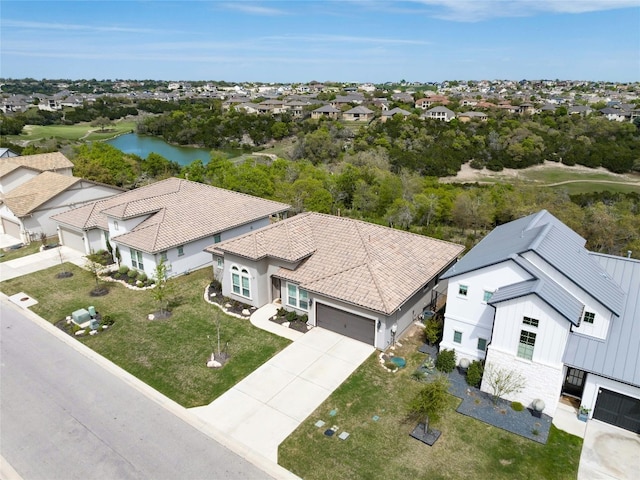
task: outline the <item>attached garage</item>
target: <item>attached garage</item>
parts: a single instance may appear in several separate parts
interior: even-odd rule
[[[11,236],[17,239],[21,239],[21,235],[20,232],[21,228],[19,223],[10,220],[2,217],[2,225],[4,233]]]
[[[64,245],[73,249],[81,252],[86,253],[84,240],[82,232],[78,232],[66,229],[67,228],[60,227],[59,231],[62,245]]]
[[[375,321],[370,319],[320,303],[316,303],[316,326],[321,327],[326,329],[371,345],[375,345]]]
[[[605,389],[600,387],[593,415],[593,418],[631,431],[635,433],[640,433],[640,399],[635,398]]]

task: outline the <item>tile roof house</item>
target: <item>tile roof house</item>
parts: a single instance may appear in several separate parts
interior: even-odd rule
[[[343,120],[350,121],[369,121],[373,119],[374,115],[373,111],[363,106],[360,105],[344,112],[343,113]]]
[[[324,105],[312,111],[311,114],[312,119],[327,118],[336,119],[340,118],[341,114],[341,110],[336,108],[331,105]]]
[[[211,264],[211,256],[202,250],[207,246],[255,230],[270,224],[274,217],[286,214],[291,206],[285,204],[177,178],[171,178],[119,194],[111,198],[93,203],[55,216],[54,220],[58,223],[61,243],[86,253],[106,248],[107,238],[119,250],[123,264],[152,276],[161,258],[165,261],[169,270],[169,276],[179,275]]]
[[[69,160],[60,152],[21,156],[8,156],[0,158],[0,194],[6,194],[14,188],[35,177],[45,171],[49,171],[68,176],[72,176],[73,163]]]
[[[389,110],[385,110],[382,112],[380,120],[384,123],[385,122],[389,119],[394,117],[394,115],[400,115],[400,116],[405,118],[411,115],[412,115],[412,113],[406,110],[396,107],[394,108]]]
[[[440,274],[453,264],[463,250],[463,246],[407,232],[347,218],[315,213],[303,213],[261,229],[219,244],[211,245],[205,250],[214,256],[214,275],[221,281],[223,295],[257,307],[273,302],[280,302],[285,309],[308,315],[309,324],[329,329],[384,350],[432,304]]]
[[[449,281],[443,338],[439,348],[455,349],[458,359],[483,360],[489,365],[518,372],[527,380],[524,390],[506,397],[529,406],[536,399],[544,400],[544,412],[553,416],[561,395],[578,398],[594,418],[640,433],[640,262],[632,259],[592,253],[584,248],[586,241],[548,212],[543,211],[497,227],[441,277]],[[484,380],[480,388],[491,393],[489,385]]]
[[[6,193],[0,206],[0,215],[4,231],[26,244],[39,237],[41,233],[51,236],[55,234],[57,225],[50,217],[97,200],[108,198],[122,192],[122,189],[72,176],[65,175],[50,171],[40,173]]]
[[[449,122],[456,117],[455,112],[454,112],[446,107],[442,106],[438,106],[432,108],[428,110],[422,114],[422,118],[429,119],[433,119],[441,121]]]

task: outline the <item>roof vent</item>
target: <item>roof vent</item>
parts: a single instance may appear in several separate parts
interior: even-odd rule
[[[629,250],[627,252],[627,258],[631,258],[632,252],[633,251]]]

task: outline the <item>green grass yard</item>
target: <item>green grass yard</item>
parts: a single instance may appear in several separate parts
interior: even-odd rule
[[[24,291],[39,302],[31,310],[54,324],[75,310],[93,305],[99,313],[112,315],[116,322],[110,329],[98,335],[79,339],[85,344],[165,395],[186,407],[208,404],[254,370],[287,345],[289,341],[256,328],[246,319],[240,319],[223,314],[218,308],[205,302],[203,298],[204,287],[210,282],[211,270],[206,268],[168,281],[171,289],[172,315],[170,319],[149,321],[146,317],[158,309],[150,291],[132,291],[117,283],[109,283],[111,293],[102,297],[92,297],[88,294],[95,284],[90,273],[73,265],[65,264],[65,269],[75,273],[71,278],[57,279],[56,274],[62,270],[62,265],[29,275],[0,283],[0,290],[8,296]],[[227,351],[232,357],[222,369],[206,368],[206,361],[216,343],[216,319],[220,320],[222,345],[228,344]]]
[[[576,479],[582,440],[552,427],[548,443],[543,445],[507,432],[455,412],[460,400],[451,395],[448,410],[434,427],[442,431],[442,435],[432,448],[410,437],[415,422],[407,421],[407,404],[422,385],[411,378],[411,374],[425,357],[416,350],[421,341],[421,332],[407,341],[403,340],[403,347],[398,353],[407,359],[407,367],[397,373],[389,373],[382,369],[376,355],[372,356],[311,415],[299,427],[279,448],[279,463],[306,480],[346,478],[387,479],[408,478],[416,480],[483,478],[512,480],[517,479]],[[346,431],[351,434],[346,441],[324,435],[323,431],[331,425],[337,425],[341,431]],[[319,419],[328,423],[324,428],[317,428],[314,424]],[[338,413],[332,418],[328,413],[335,409]],[[381,417],[377,422],[372,419],[374,415]]]
[[[102,133],[98,127],[93,127],[88,123],[83,123],[72,125],[50,125],[46,126],[34,125],[29,125],[25,126],[23,135],[11,135],[6,137],[9,142],[16,143],[24,143],[51,138],[73,141],[77,141],[83,139],[88,141],[105,140],[124,133],[128,133],[135,130],[137,122],[130,120],[117,121]]]

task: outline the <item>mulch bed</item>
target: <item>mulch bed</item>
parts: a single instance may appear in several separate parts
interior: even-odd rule
[[[270,321],[277,323],[281,325],[285,323],[289,322],[288,328],[304,333],[308,332],[308,327],[306,322],[297,320],[295,321],[288,321],[286,317],[277,315],[277,316],[270,318]]]

